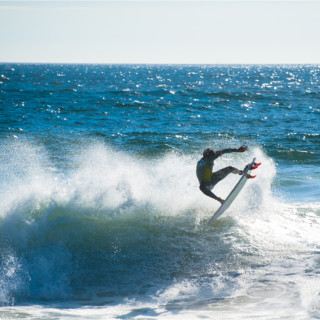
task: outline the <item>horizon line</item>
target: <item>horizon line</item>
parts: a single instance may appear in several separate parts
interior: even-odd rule
[[[215,62],[217,63],[209,62],[207,63],[203,62],[197,63],[199,62],[180,62],[182,63],[176,62],[32,62],[24,61],[26,62],[19,61],[13,62],[15,61],[0,61],[0,65],[7,64],[41,64],[64,65],[200,65],[241,65],[319,65],[320,67],[320,62],[262,62],[264,63],[254,62],[250,63],[250,62],[243,63],[237,62]]]

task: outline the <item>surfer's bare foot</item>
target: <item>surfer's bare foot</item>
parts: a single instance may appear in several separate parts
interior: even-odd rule
[[[222,205],[224,202],[224,200],[220,198],[217,198],[217,199]]]
[[[247,169],[249,165],[249,163],[243,170],[239,170],[238,174],[241,175],[245,174],[244,173]]]
[[[243,170],[244,173],[246,170],[247,170],[251,163],[250,163],[248,164],[247,164]]]

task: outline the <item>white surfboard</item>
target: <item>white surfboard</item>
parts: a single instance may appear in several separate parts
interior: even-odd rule
[[[229,207],[242,189],[247,181],[246,175],[250,170],[254,163],[256,158],[254,158],[250,165],[248,167],[243,174],[238,182],[228,196],[224,202],[211,218],[209,221],[210,224],[212,222],[221,216]]]

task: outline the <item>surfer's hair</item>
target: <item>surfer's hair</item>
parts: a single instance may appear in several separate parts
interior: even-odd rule
[[[214,153],[213,149],[209,148],[208,148],[204,150],[203,153],[203,157],[209,157],[214,155]]]

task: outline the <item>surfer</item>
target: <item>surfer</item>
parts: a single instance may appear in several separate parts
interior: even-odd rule
[[[222,180],[231,173],[236,174],[242,175],[247,168],[248,164],[244,169],[245,170],[240,170],[234,167],[229,166],[218,171],[213,173],[212,173],[214,162],[217,158],[226,153],[239,152],[243,152],[247,151],[248,147],[244,145],[236,149],[226,149],[215,152],[213,149],[209,148],[205,149],[203,153],[203,157],[197,162],[197,166],[196,173],[200,184],[199,189],[206,195],[218,201],[223,204],[224,200],[217,196],[211,191],[218,182]],[[254,178],[255,176],[248,175],[248,178]],[[258,163],[257,165],[251,168],[254,169],[258,167]]]

